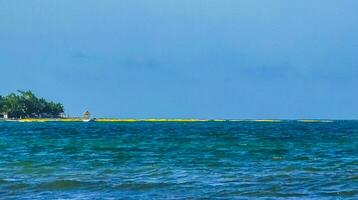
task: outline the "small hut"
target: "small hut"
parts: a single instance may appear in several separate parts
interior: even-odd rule
[[[91,115],[89,111],[85,111],[83,114],[83,118],[86,119],[90,119],[90,115]]]

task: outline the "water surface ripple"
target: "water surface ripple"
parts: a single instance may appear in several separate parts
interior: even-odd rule
[[[136,123],[24,123],[0,122],[0,198],[5,199],[183,199],[213,199],[358,199],[358,121],[338,121],[331,123],[306,123],[291,121],[285,121],[278,123],[239,122],[159,123],[140,122]]]

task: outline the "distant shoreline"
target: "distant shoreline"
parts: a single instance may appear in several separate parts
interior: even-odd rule
[[[98,118],[96,119],[92,119],[91,122],[254,122],[271,123],[275,123],[287,121],[294,121],[306,123],[327,123],[337,121],[335,120],[324,120],[314,119],[294,120],[287,120],[265,119],[249,119],[245,120],[227,119],[166,119],[162,118],[154,119],[140,119],[122,118],[124,119],[116,118]],[[26,118],[24,119],[0,119],[0,121],[7,122],[89,122],[82,118]]]

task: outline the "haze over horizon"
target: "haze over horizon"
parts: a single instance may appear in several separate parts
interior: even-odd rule
[[[150,1],[109,0],[105,1],[83,0],[39,1],[4,1],[0,1],[0,69],[1,79],[0,96],[19,90],[31,90],[38,95],[54,101],[62,102],[70,115],[80,115],[87,109],[97,117],[146,118],[268,118],[290,119],[301,118],[358,119],[358,93],[356,88],[358,84],[358,11],[358,1],[349,0],[345,1],[322,0],[312,1],[239,1],[235,0],[213,1],[166,1],[162,0]]]

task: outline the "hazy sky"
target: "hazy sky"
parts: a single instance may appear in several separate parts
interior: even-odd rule
[[[358,0],[306,0],[293,1],[233,0],[153,0],[45,0],[0,0],[0,73],[1,77],[0,94],[6,94],[17,89],[32,90],[39,95],[49,99],[62,102],[70,115],[79,115],[88,108],[96,117],[132,117],[139,118],[156,117],[249,118],[358,118]]]

